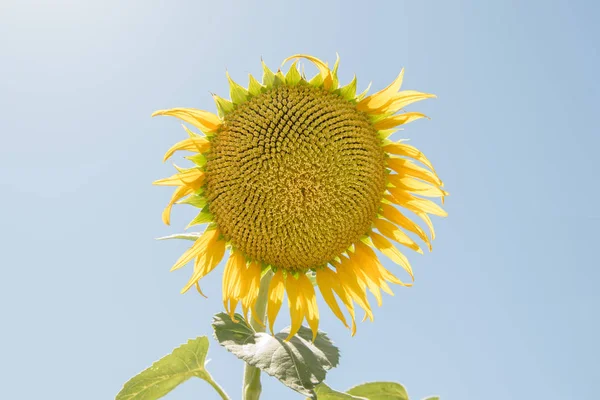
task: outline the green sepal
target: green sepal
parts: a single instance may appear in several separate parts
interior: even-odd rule
[[[230,87],[230,98],[234,105],[238,105],[247,101],[249,97],[249,93],[247,89],[238,84],[232,80],[228,72],[226,74]]]
[[[250,74],[249,75],[249,82],[248,91],[250,95],[254,96],[258,95],[262,93],[264,89],[264,86]]]
[[[190,222],[186,228],[187,229],[191,227],[191,226],[208,223],[212,222],[214,220],[214,216],[210,213],[208,205],[205,205],[197,216]]]
[[[337,89],[339,84],[339,80],[337,74],[339,66],[340,59],[339,54],[336,53],[336,62],[335,62],[333,70],[331,71],[332,77],[332,85],[330,89],[332,91]]]
[[[312,78],[311,78],[309,82],[308,82],[310,86],[315,87],[322,87],[324,83],[324,80],[321,74],[319,73]]]
[[[275,74],[274,79],[273,86],[276,87],[280,86],[285,84],[286,80],[285,76],[280,69],[279,71]]]
[[[260,61],[262,62],[263,70],[262,85],[269,89],[273,87],[274,85],[275,75],[267,66],[264,62],[265,61]]]
[[[224,116],[233,111],[235,107],[234,104],[230,101],[223,98],[215,94],[213,94],[213,98],[216,104],[217,110],[219,117],[223,118]]]
[[[374,124],[387,118],[394,114],[392,113],[385,113],[383,114],[373,114],[369,115],[369,121],[373,124]]]
[[[269,265],[262,264],[261,267],[261,279],[270,271],[272,270],[272,267]]]
[[[162,240],[179,239],[195,241],[203,234],[200,232],[190,232],[188,233],[181,233],[157,238],[156,240]]]
[[[301,80],[302,78],[297,68],[297,61],[296,61],[291,65],[289,70],[285,76],[285,81],[287,85],[294,86],[298,84]]]
[[[193,206],[201,209],[205,207],[207,203],[207,201],[206,197],[202,194],[194,194],[190,196],[189,196],[184,199],[177,202],[177,204],[185,204]]]
[[[356,98],[356,93],[357,79],[355,74],[352,80],[349,84],[348,84],[338,89],[338,94],[343,98],[348,101],[352,101]]]
[[[390,128],[392,129],[380,130],[377,133],[379,137],[383,140],[385,140],[392,134],[403,129],[394,128]]]
[[[196,166],[201,167],[205,165],[207,160],[205,155],[201,153],[197,153],[197,154],[190,156],[183,157],[193,162]]]
[[[370,89],[372,82],[370,82],[366,89],[356,97],[356,101],[361,101],[366,95]]]

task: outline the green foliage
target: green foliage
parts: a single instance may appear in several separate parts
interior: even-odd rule
[[[143,371],[127,382],[117,395],[115,400],[152,400],[159,399],[190,378],[195,376],[208,382],[216,389],[223,398],[227,398],[205,369],[205,362],[209,345],[208,338],[204,336],[189,341],[176,349],[170,354],[157,361],[149,368]]]
[[[229,351],[250,365],[255,367],[278,379],[284,384],[294,390],[311,398],[316,398],[315,387],[325,379],[327,371],[339,364],[339,350],[332,343],[325,333],[319,332],[315,341],[311,343],[312,333],[310,329],[302,327],[298,333],[287,342],[285,340],[289,333],[289,327],[274,336],[266,333],[255,332],[240,314],[235,314],[235,323],[227,313],[220,313],[214,316],[213,325],[215,336],[218,342]]]
[[[315,392],[317,396],[318,400],[365,400],[365,398],[351,395],[334,390],[329,387],[324,383],[321,383],[315,388]]]
[[[393,382],[371,382],[356,386],[347,391],[348,394],[355,396],[367,398],[369,400],[408,400],[408,396],[406,390],[401,384]]]
[[[314,390],[319,400],[409,400],[406,390],[401,384],[392,382],[370,382],[353,387],[345,393],[339,392],[330,388],[324,383],[319,384]],[[423,400],[441,400],[436,395]]]

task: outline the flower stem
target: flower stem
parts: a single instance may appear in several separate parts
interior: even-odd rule
[[[243,400],[259,400],[262,389],[260,378],[260,369],[247,364],[246,363],[244,371],[243,390]],[[266,312],[268,296],[268,289],[273,273],[269,271],[262,277],[257,300],[255,306],[256,315],[260,321],[266,322]],[[256,332],[265,332],[265,326],[258,323],[252,317],[249,322]]]
[[[229,396],[225,393],[223,389],[214,381],[208,372],[206,372],[205,380],[216,390],[223,400],[230,400]]]

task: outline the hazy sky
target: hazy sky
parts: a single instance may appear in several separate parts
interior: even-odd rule
[[[178,294],[192,272],[190,267],[170,274],[168,269],[190,242],[156,242],[153,238],[182,231],[194,213],[190,207],[175,207],[171,228],[162,225],[160,214],[172,191],[150,185],[153,180],[172,174],[172,166],[161,162],[165,149],[185,136],[176,119],[150,119],[153,110],[180,106],[214,110],[210,92],[227,95],[226,68],[235,79],[245,84],[248,71],[260,75],[260,57],[275,69],[288,55],[304,51],[333,63],[336,50],[341,56],[340,79],[347,83],[356,72],[361,90],[372,80],[375,91],[385,86],[405,67],[405,88],[435,93],[439,98],[408,107],[433,117],[410,124],[398,137],[409,137],[433,162],[451,194],[447,201],[448,219],[435,219],[437,234],[433,254],[409,254],[417,278],[413,289],[397,288],[395,297],[386,297],[373,322],[360,324],[355,338],[323,307],[321,325],[342,349],[341,366],[329,373],[327,383],[341,390],[365,381],[392,380],[405,384],[413,400],[437,393],[444,400],[589,399],[598,397],[599,317],[597,226],[600,222],[597,155],[600,144],[597,119],[599,103],[598,5],[591,1],[441,1],[337,2],[126,1],[41,1],[3,0],[0,5],[0,253],[1,355],[2,397],[8,399],[112,399],[125,381],[189,338],[211,334],[210,317],[221,310],[219,268],[201,283],[208,299],[194,293]],[[243,364],[211,340],[209,369],[234,399],[239,397]],[[171,393],[166,399],[218,399],[210,387],[201,380],[191,380]],[[267,376],[263,379],[264,399],[302,398]],[[283,313],[277,325],[283,329],[287,319]]]

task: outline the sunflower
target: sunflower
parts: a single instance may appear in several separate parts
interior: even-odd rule
[[[417,112],[399,112],[409,104],[436,96],[411,90],[399,91],[403,80],[403,70],[388,87],[372,95],[356,94],[357,78],[340,88],[337,75],[339,56],[332,70],[316,57],[298,54],[283,61],[295,60],[286,73],[272,71],[263,63],[262,83],[250,75],[248,89],[236,83],[228,75],[231,101],[214,95],[218,115],[197,109],[179,108],[158,111],[152,114],[176,117],[201,131],[196,134],[183,125],[189,137],[177,143],[166,152],[165,161],[177,151],[183,150],[195,153],[187,158],[195,165],[154,183],[177,188],[161,217],[168,226],[172,205],[183,202],[201,210],[189,225],[207,224],[206,229],[171,268],[176,270],[193,261],[193,274],[181,292],[195,286],[200,291],[199,280],[215,269],[229,249],[222,282],[223,303],[231,317],[239,304],[246,317],[256,304],[262,275],[273,276],[268,286],[267,316],[271,333],[286,292],[291,316],[290,338],[296,333],[305,319],[316,336],[319,316],[314,286],[318,287],[325,302],[352,334],[356,331],[355,304],[365,311],[365,318],[374,319],[367,295],[369,290],[381,306],[381,290],[393,295],[388,283],[409,286],[383,267],[375,249],[401,267],[414,279],[409,261],[393,242],[421,253],[421,248],[405,231],[421,239],[430,248],[435,235],[429,215],[446,216],[445,210],[424,196],[444,198],[447,194],[431,163],[418,149],[401,141],[391,141],[387,138],[403,125],[427,116]],[[310,80],[298,68],[298,59],[306,59],[317,67],[318,73]],[[407,215],[406,211],[423,220],[430,230],[430,236]],[[349,325],[338,301],[345,307],[351,320]]]

